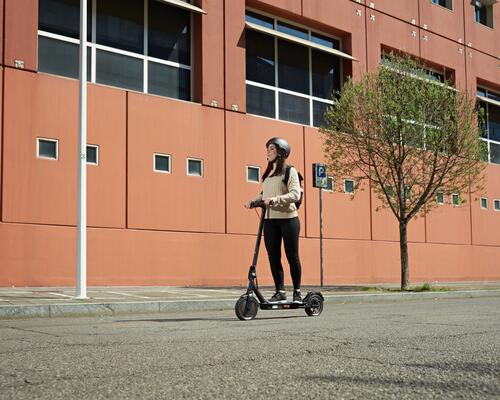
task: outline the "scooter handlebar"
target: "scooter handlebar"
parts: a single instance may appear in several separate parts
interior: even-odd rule
[[[250,208],[268,208],[263,200],[256,200],[251,202],[250,203]],[[271,200],[269,204],[271,206],[272,206],[274,202]]]

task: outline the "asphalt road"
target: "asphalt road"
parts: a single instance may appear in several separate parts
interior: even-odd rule
[[[0,320],[0,399],[101,399],[105,398],[170,399],[292,399],[305,398],[330,399],[458,399],[500,399],[500,302],[497,298],[432,300],[359,304],[327,305],[321,317],[307,317],[303,311],[260,311],[255,321],[239,322],[231,311],[201,313],[69,319]]]

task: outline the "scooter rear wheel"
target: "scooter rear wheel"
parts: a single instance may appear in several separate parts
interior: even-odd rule
[[[246,295],[242,295],[237,301],[235,305],[235,312],[237,317],[241,320],[250,320],[254,319],[257,314],[259,307],[259,303],[255,297]]]
[[[321,296],[317,294],[312,294],[309,298],[307,302],[307,304],[305,308],[305,311],[308,316],[319,316],[321,313],[323,309],[323,300]]]

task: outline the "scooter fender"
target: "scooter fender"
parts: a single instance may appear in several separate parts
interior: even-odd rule
[[[303,302],[305,305],[309,305],[310,298],[314,295],[317,295],[321,297],[322,301],[324,301],[324,298],[321,292],[317,291],[311,291],[313,292],[308,292],[306,296],[304,297]]]

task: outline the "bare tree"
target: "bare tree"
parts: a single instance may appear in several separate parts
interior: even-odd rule
[[[440,82],[426,69],[410,58],[403,58],[391,54],[379,67],[377,71],[367,74],[358,82],[348,81],[336,95],[334,103],[325,113],[325,124],[321,129],[324,139],[324,149],[330,173],[334,180],[350,176],[359,184],[363,180],[369,181],[372,190],[381,201],[382,206],[390,209],[399,223],[401,270],[401,291],[409,288],[409,269],[407,235],[408,224],[414,217],[430,211],[437,203],[435,198],[438,193],[471,193],[482,189],[484,161],[484,143],[480,138],[476,101],[468,93],[455,90],[446,82]]]

